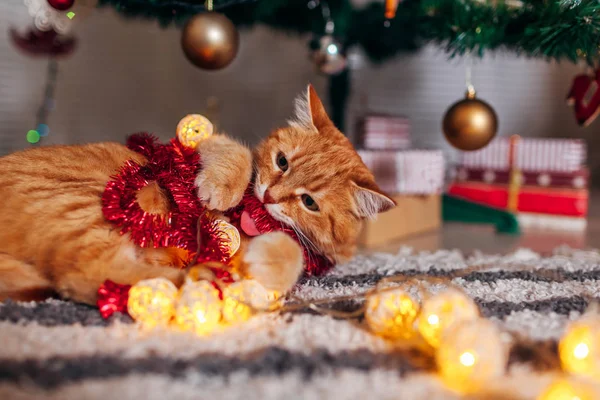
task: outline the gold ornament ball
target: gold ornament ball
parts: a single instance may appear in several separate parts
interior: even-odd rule
[[[366,304],[365,318],[372,332],[391,339],[409,339],[415,335],[415,329],[414,324],[420,308],[419,303],[412,298],[407,292],[399,288],[393,289],[385,289],[380,292],[368,296]]]
[[[508,352],[501,335],[494,323],[482,318],[471,321],[463,321],[454,325],[443,334],[441,344],[436,354],[436,361],[442,381],[450,388],[463,394],[480,390],[493,379],[503,377],[508,361]]]
[[[230,257],[231,256],[235,255],[239,249],[241,242],[241,238],[239,232],[236,227],[223,220],[217,220],[216,222],[220,235],[227,246]]]
[[[454,147],[463,151],[472,151],[480,149],[486,146],[496,135],[498,128],[498,121],[497,116],[493,108],[487,103],[476,98],[474,91],[468,91],[465,99],[457,102],[450,107],[443,118],[443,132],[448,142]]]
[[[183,51],[190,62],[203,69],[210,70],[216,70],[224,68],[231,63],[237,54],[239,46],[239,34],[235,26],[225,15],[214,12],[206,12],[194,16],[187,22],[183,29],[181,43]]]

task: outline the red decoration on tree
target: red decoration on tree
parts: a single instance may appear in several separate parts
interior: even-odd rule
[[[577,75],[574,80],[567,98],[567,104],[574,106],[575,114],[578,124],[582,126],[588,126],[597,116],[600,112],[600,69],[598,69],[595,76],[585,74]]]
[[[54,57],[67,56],[72,53],[76,45],[76,39],[72,37],[59,36],[57,32],[53,30],[45,31],[40,31],[34,28],[30,29],[23,37],[12,27],[10,31],[11,40],[16,47],[28,55],[39,56],[49,56]]]
[[[74,5],[75,1],[76,0],[47,0],[49,5],[53,8],[59,11],[65,11],[69,9]]]
[[[115,312],[127,313],[127,306],[129,291],[132,285],[121,285],[107,279],[98,291],[97,305],[103,318],[108,318]]]

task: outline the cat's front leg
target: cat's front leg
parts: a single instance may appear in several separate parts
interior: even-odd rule
[[[255,237],[249,242],[242,257],[242,265],[243,273],[248,277],[256,280],[268,289],[284,293],[290,290],[295,284],[299,278],[302,272],[304,262],[302,249],[299,244],[286,234],[282,232],[273,232]]]
[[[201,156],[202,168],[196,179],[196,184],[198,188],[198,196],[210,209],[223,211],[237,205],[241,200],[250,182],[252,173],[252,155],[249,149],[235,140],[223,135],[214,135],[200,142],[197,149]]]

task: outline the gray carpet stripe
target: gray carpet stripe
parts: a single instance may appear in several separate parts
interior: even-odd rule
[[[403,357],[393,353],[374,353],[367,350],[362,350],[332,354],[323,349],[307,354],[294,353],[278,347],[271,347],[245,358],[226,356],[219,354],[206,354],[190,359],[175,359],[163,357],[150,357],[134,359],[124,359],[117,356],[90,356],[74,358],[56,357],[43,360],[30,359],[25,361],[15,361],[8,359],[0,359],[0,382],[31,384],[48,389],[54,389],[64,385],[89,379],[103,379],[115,377],[121,377],[132,374],[156,374],[168,376],[175,379],[185,378],[189,373],[197,373],[210,376],[228,376],[234,373],[243,371],[252,376],[280,375],[293,371],[300,371],[308,380],[316,374],[333,369],[349,369],[364,372],[376,369],[394,370],[401,376],[409,372],[422,371],[433,368],[433,365],[425,365],[421,362],[411,361],[411,357]]]
[[[129,316],[117,313],[108,320],[103,319],[96,308],[90,306],[68,302],[46,302],[33,305],[27,305],[8,300],[0,308],[0,321],[19,323],[35,322],[40,325],[51,327],[78,324],[85,326],[108,326],[116,321],[124,323],[132,323],[133,321]],[[475,299],[483,315],[489,318],[494,317],[502,319],[514,312],[529,310],[541,313],[554,313],[562,315],[568,315],[573,312],[583,313],[589,304],[588,299],[578,296],[559,297],[543,300],[536,300],[527,302],[493,301],[486,301],[482,299]],[[361,305],[363,301],[341,301],[329,304],[329,309],[348,312],[356,311]],[[313,310],[307,307],[294,311],[293,314],[318,314]]]
[[[371,286],[376,284],[379,280],[392,275],[404,276],[408,278],[420,275],[443,278],[452,278],[460,276],[464,280],[469,282],[478,281],[489,283],[499,280],[504,280],[517,279],[534,282],[559,282],[576,281],[581,282],[589,280],[600,280],[600,269],[596,269],[588,271],[579,271],[573,272],[558,268],[550,270],[530,271],[521,270],[509,271],[505,270],[493,271],[479,271],[471,272],[463,276],[464,271],[460,270],[443,270],[432,267],[426,270],[412,269],[390,271],[385,274],[375,273],[369,273],[343,276],[329,275],[321,277],[312,277],[303,279],[301,284],[320,286],[324,288],[332,288],[340,285],[345,286],[352,285]]]
[[[41,325],[50,327],[57,326],[79,324],[83,326],[108,326],[117,320],[127,323],[133,322],[129,316],[118,313],[106,321],[100,314],[97,308],[83,304],[61,301],[51,301],[36,303],[32,305],[29,303],[22,303],[6,300],[0,307],[0,321],[19,322],[35,322]]]
[[[479,299],[475,299],[484,317],[490,318],[494,317],[502,319],[514,312],[529,310],[545,314],[554,313],[561,315],[568,315],[572,312],[576,312],[583,313],[586,309],[589,303],[587,299],[579,296],[574,296],[570,297],[559,297],[543,300],[537,300],[526,302],[512,302],[486,301]]]
[[[416,353],[377,353],[366,350],[349,351],[333,354],[321,349],[305,354],[290,351],[277,347],[270,347],[244,358],[228,356],[216,353],[206,354],[189,359],[176,359],[165,357],[152,356],[134,359],[126,359],[115,356],[56,357],[42,360],[30,359],[23,361],[0,359],[0,383],[32,385],[47,389],[55,389],[65,385],[91,379],[106,379],[134,374],[150,374],[167,376],[173,379],[184,379],[191,373],[213,376],[225,377],[238,372],[244,372],[252,376],[277,376],[292,372],[300,372],[308,381],[317,374],[332,370],[355,370],[364,373],[375,370],[383,370],[396,371],[399,377],[412,373],[434,370],[432,360],[420,359]],[[543,371],[556,368],[558,364],[556,342],[542,342],[518,343],[511,347],[508,365],[527,364],[537,371]]]

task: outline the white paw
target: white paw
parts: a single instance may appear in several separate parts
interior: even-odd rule
[[[243,261],[246,267],[247,274],[268,289],[283,292],[289,291],[297,281],[302,272],[304,263],[302,250],[299,244],[286,234],[282,232],[273,232],[253,238],[250,242],[243,257]]]

